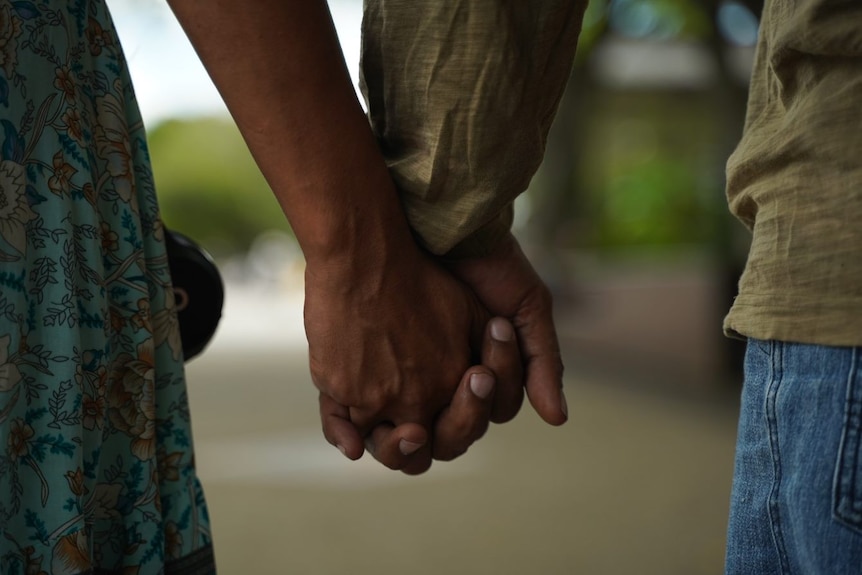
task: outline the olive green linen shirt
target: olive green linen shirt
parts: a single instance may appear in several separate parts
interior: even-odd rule
[[[725,333],[757,338],[841,346],[862,346],[862,3],[858,0],[768,0],[762,18],[743,137],[727,164],[727,193],[732,212],[754,232],[748,260],[739,285],[739,294],[725,321]]]
[[[365,0],[364,10],[360,83],[372,125],[401,196],[407,217],[420,242],[432,253],[452,256],[477,255],[488,252],[511,228],[513,199],[526,189],[543,157],[546,138],[571,70],[586,0]]]
[[[509,231],[513,198],[524,191],[542,159],[546,136],[570,72],[586,2],[577,0],[365,0],[360,80],[371,122],[418,238],[432,253],[459,257],[486,253]],[[750,254],[735,303],[725,321],[726,334],[828,345],[862,345],[862,0],[767,0],[762,20],[743,136],[727,167],[730,210],[753,231]]]

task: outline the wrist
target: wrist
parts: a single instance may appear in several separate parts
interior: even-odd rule
[[[480,258],[500,251],[511,236],[511,229],[514,215],[513,204],[508,204],[488,222],[461,240],[442,257],[447,261],[453,261]]]
[[[302,244],[306,262],[306,291],[316,290],[331,294],[341,294],[376,293],[396,282],[401,282],[417,260],[419,249],[411,236],[402,213],[388,214],[375,210],[370,213],[365,213],[347,218],[329,233],[322,233],[311,240],[307,239]]]

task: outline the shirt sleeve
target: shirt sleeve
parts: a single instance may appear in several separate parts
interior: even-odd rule
[[[401,197],[409,221],[420,242],[434,254],[461,257],[486,254],[510,231],[513,200],[526,189],[543,158],[546,137],[570,73],[587,0],[365,0],[362,36],[360,84],[372,126]]]

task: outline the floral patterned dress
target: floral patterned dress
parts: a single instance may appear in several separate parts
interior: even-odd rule
[[[181,346],[165,250],[144,133],[122,52],[103,0],[0,0],[0,571],[3,575],[152,574],[214,573],[207,509],[195,472]]]

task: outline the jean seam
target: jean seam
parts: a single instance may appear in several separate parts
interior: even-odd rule
[[[860,402],[857,378],[859,355],[859,348],[854,348],[847,383],[847,391],[845,397],[846,404],[838,459],[833,480],[833,507],[832,512],[833,518],[842,524],[857,531],[862,530],[862,515],[855,508],[854,502],[862,504],[862,499],[854,488],[857,482],[860,435],[862,429],[858,421],[860,408]],[[845,509],[845,505],[850,507],[849,511]]]
[[[790,569],[781,527],[781,515],[779,505],[779,495],[782,479],[777,413],[777,398],[783,375],[783,344],[772,340],[769,345],[772,349],[771,358],[771,370],[769,384],[766,395],[766,414],[774,476],[772,488],[769,496],[768,509],[772,531],[773,539],[778,557],[782,574],[788,574]]]
[[[770,346],[775,342],[768,340],[758,340],[749,338],[749,342],[761,352],[765,355],[771,355],[771,351]]]

